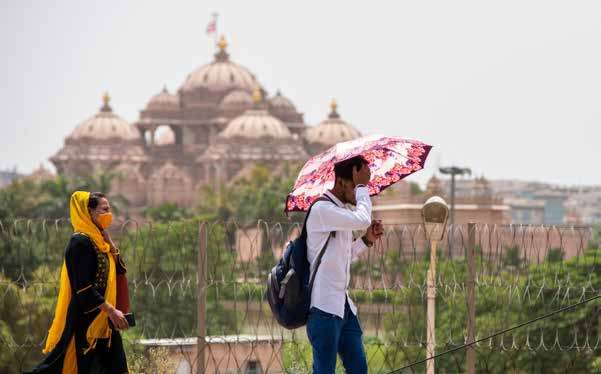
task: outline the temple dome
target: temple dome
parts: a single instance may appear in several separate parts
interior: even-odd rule
[[[355,139],[361,137],[361,133],[351,125],[341,119],[337,111],[337,105],[335,101],[332,101],[331,106],[331,112],[328,118],[320,123],[316,126],[307,129],[304,134],[304,138],[308,143],[319,144],[330,146],[338,143]]]
[[[233,138],[237,137],[246,138],[257,138],[268,137],[278,139],[291,138],[292,134],[284,123],[270,114],[264,107],[260,90],[257,89],[253,94],[254,108],[246,111],[240,116],[233,119],[218,136],[225,138]]]
[[[234,90],[226,95],[222,100],[220,105],[222,109],[228,110],[233,109],[238,109],[242,108],[247,109],[251,108],[253,105],[253,100],[251,95],[247,91],[241,90]]]
[[[269,103],[270,107],[275,109],[289,111],[296,112],[296,108],[290,99],[282,95],[280,91],[278,90],[275,96],[269,99]]]
[[[112,109],[109,105],[110,97],[106,93],[103,98],[103,105],[97,114],[81,123],[75,128],[68,138],[72,140],[88,139],[95,140],[106,140],[131,141],[140,139],[140,135],[136,128],[120,117],[113,113]]]
[[[227,43],[222,36],[218,44],[219,51],[215,55],[214,61],[198,68],[188,75],[186,80],[180,89],[183,91],[191,91],[200,87],[213,91],[225,91],[229,89],[242,89],[251,92],[256,88],[260,86],[255,77],[249,70],[242,66],[230,61],[229,55],[226,51]]]
[[[169,93],[165,86],[162,91],[154,96],[150,99],[147,105],[146,110],[179,110],[179,100],[177,96]]]

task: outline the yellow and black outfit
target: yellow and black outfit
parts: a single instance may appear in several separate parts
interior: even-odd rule
[[[110,245],[106,243],[100,231],[92,221],[88,209],[89,192],[77,191],[70,198],[70,216],[74,231],[67,247],[61,273],[60,288],[53,322],[49,331],[44,351],[49,356],[30,373],[75,374],[101,373],[106,374],[120,374],[128,372],[126,359],[120,334],[111,324],[107,314],[98,309],[105,301],[114,306],[116,302],[116,273],[126,271],[110,252]]]

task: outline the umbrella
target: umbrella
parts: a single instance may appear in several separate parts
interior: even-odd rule
[[[322,153],[315,156],[308,160],[301,170],[292,191],[287,197],[285,211],[306,211],[315,199],[334,186],[334,164],[356,156],[361,155],[368,161],[372,176],[368,188],[371,196],[376,195],[389,186],[409,175],[423,168],[431,146],[416,140],[410,140],[399,137],[373,135],[337,144]]]

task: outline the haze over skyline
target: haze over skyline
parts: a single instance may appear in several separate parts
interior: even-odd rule
[[[601,2],[514,1],[495,3],[473,1],[449,2],[376,2],[367,7],[347,2],[238,2],[232,1],[178,2],[107,1],[97,2],[59,2],[49,9],[44,2],[6,1],[0,4],[0,43],[5,56],[0,63],[5,76],[0,92],[4,118],[0,127],[0,170],[17,165],[21,172],[28,172],[54,154],[74,127],[97,112],[104,92],[108,90],[114,111],[133,124],[138,118],[138,111],[165,85],[174,93],[192,70],[213,60],[214,40],[204,33],[213,12],[219,13],[218,29],[227,39],[232,60],[250,69],[271,95],[279,88],[305,115],[305,122],[314,126],[327,116],[331,98],[338,99],[340,116],[364,133],[380,133],[418,139],[435,146],[424,171],[408,179],[423,182],[441,165],[455,164],[471,167],[474,173],[492,179],[521,179],[567,184],[601,184],[601,174],[594,169],[595,161],[601,160],[601,62]]]

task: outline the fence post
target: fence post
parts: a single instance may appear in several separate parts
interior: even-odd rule
[[[475,289],[475,276],[476,272],[475,257],[476,225],[473,221],[468,224],[468,245],[466,250],[467,260],[466,298],[467,308],[467,343],[475,342],[475,324],[476,320]],[[476,354],[475,347],[472,345],[466,348],[466,374],[475,374]]]
[[[205,356],[206,334],[206,289],[207,267],[207,222],[201,222],[199,228],[199,234],[198,239],[199,245],[197,257],[197,271],[198,277],[197,282],[198,286],[197,291],[197,315],[198,327],[197,344],[196,367],[196,374],[203,374],[205,371]]]

